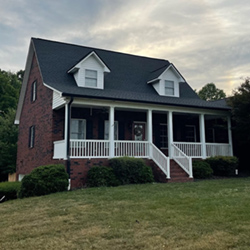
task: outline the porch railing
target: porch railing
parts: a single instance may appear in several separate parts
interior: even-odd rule
[[[114,146],[115,150],[114,155],[116,157],[124,156],[137,157],[149,157],[149,145],[147,141],[114,141]]]
[[[161,152],[153,143],[149,143],[149,144],[151,155],[152,160],[157,164],[160,169],[164,172],[168,179],[170,178],[170,161],[169,157],[168,157]]]
[[[178,163],[189,176],[191,178],[193,178],[192,163],[192,158],[188,156],[180,149],[173,143],[171,145],[172,156],[174,160]]]
[[[230,144],[222,143],[205,143],[205,151],[203,156],[202,147],[202,143],[181,142],[173,142],[174,145],[182,151],[188,156],[194,158],[201,158],[213,156],[219,156],[217,155],[226,156],[231,156],[231,146]]]
[[[202,143],[198,143],[182,142],[174,142],[173,144],[182,151],[188,156],[194,158],[201,158],[202,156]]]
[[[70,152],[71,158],[105,158],[109,157],[109,141],[107,140],[70,140]]]
[[[66,157],[66,147],[65,140],[61,140],[59,141],[55,141],[54,144],[54,153],[53,158],[56,159],[65,159]]]
[[[223,144],[219,143],[221,144],[211,143],[206,143],[206,153],[207,157],[214,156],[219,156],[217,155],[226,156],[231,156],[230,144]]]

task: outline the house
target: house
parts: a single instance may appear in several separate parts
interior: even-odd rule
[[[58,42],[40,39],[32,38],[30,44],[25,70],[25,74],[16,115],[15,123],[19,125],[19,132],[17,162],[17,175],[19,180],[37,166],[58,163],[64,164],[69,174],[72,188],[79,187],[85,185],[87,170],[94,165],[107,165],[109,157],[128,156],[144,158],[146,162],[154,168],[154,173],[159,173],[168,181],[188,180],[192,180],[192,158],[204,158],[216,155],[233,155],[230,118],[230,109],[225,102],[209,102],[201,100],[189,85],[175,66],[167,60],[151,58]]]

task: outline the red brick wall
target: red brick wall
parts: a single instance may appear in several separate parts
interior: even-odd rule
[[[79,188],[86,187],[86,183],[87,175],[88,170],[93,166],[108,166],[108,159],[103,159],[97,158],[99,159],[71,159],[71,188],[74,189]]]
[[[53,92],[49,89],[43,85],[43,81],[42,80],[36,58],[34,55],[24,101],[20,119],[19,128],[18,142],[17,159],[17,174],[26,174],[30,173],[32,169],[39,166],[47,164],[55,163],[59,163],[58,161],[52,159],[53,155],[53,137],[61,137],[62,133],[62,129],[63,123],[59,124],[57,129],[56,122],[53,127],[53,121],[52,98]],[[35,126],[35,139],[33,148],[29,148],[29,129],[31,126]],[[32,103],[31,98],[32,84],[35,80],[37,83],[37,96],[36,100]],[[53,132],[56,132],[56,128],[58,133],[56,133],[52,136]],[[57,115],[55,112],[55,118]]]

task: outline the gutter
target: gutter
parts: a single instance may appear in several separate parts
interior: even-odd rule
[[[68,126],[67,137],[66,145],[67,151],[67,172],[70,180],[70,168],[71,166],[70,159],[71,161],[70,156],[70,127],[71,111],[71,105],[73,101],[73,97],[72,96],[68,104],[68,113],[67,122],[68,124],[67,128]]]

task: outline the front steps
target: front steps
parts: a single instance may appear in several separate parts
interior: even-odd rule
[[[174,160],[170,160],[170,179],[167,179],[166,176],[153,160],[148,160],[147,164],[151,166],[153,171],[154,177],[157,182],[161,182],[165,183],[170,182],[168,183],[179,182],[192,182],[193,180],[193,178],[189,178],[189,176]]]

